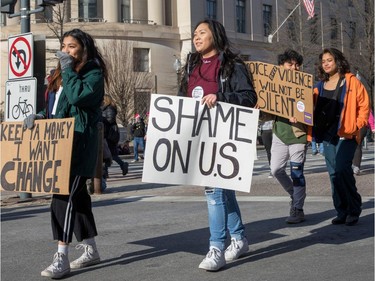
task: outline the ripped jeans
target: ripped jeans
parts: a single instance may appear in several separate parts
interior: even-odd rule
[[[225,249],[225,241],[227,237],[227,230],[229,231],[231,238],[238,240],[244,238],[244,226],[242,222],[241,215],[238,203],[236,199],[235,191],[218,188],[205,187],[205,192],[208,208],[208,216],[210,232],[210,246],[216,247],[222,251]]]

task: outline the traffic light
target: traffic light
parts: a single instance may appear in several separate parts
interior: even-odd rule
[[[37,0],[37,6],[49,6],[57,4],[63,3],[64,0]]]
[[[12,14],[14,13],[14,7],[17,1],[18,0],[1,0],[1,13],[5,13]]]

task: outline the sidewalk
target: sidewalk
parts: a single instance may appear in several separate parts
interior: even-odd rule
[[[123,177],[117,164],[110,168],[109,188],[104,194],[92,196],[94,213],[99,235],[96,239],[102,262],[92,267],[76,270],[63,280],[82,281],[96,280],[111,281],[189,281],[204,280],[221,281],[236,280],[268,281],[326,280],[333,281],[374,281],[374,154],[372,149],[364,152],[363,163],[363,173],[357,177],[357,185],[363,197],[363,211],[357,226],[332,225],[330,221],[335,215],[332,203],[328,178],[322,157],[307,155],[306,180],[308,184],[308,195],[305,206],[306,221],[297,225],[287,225],[284,220],[289,211],[289,199],[275,179],[268,179],[268,166],[264,151],[260,152],[254,168],[252,189],[250,193],[237,193],[246,234],[250,245],[249,251],[243,258],[227,264],[220,272],[208,272],[198,269],[198,265],[207,252],[209,235],[207,219],[207,206],[202,187],[141,183],[142,161],[129,164],[129,174]],[[49,203],[49,196],[34,194],[32,202],[10,204],[1,208],[1,281],[51,280],[40,276],[40,272],[51,263],[57,245],[51,238]],[[74,239],[68,256],[72,261],[82,253],[74,249],[78,242]],[[17,195],[2,192],[2,201],[9,199]]]

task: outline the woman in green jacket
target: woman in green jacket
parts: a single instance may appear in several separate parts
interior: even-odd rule
[[[86,180],[94,176],[98,147],[98,139],[97,124],[102,116],[100,107],[104,96],[104,86],[107,75],[106,67],[101,55],[95,45],[93,38],[88,34],[79,29],[74,29],[63,34],[61,49],[56,55],[59,59],[59,64],[48,85],[48,91],[46,105],[46,109],[39,113],[28,116],[24,121],[25,127],[32,129],[35,119],[54,118],[75,118],[73,147],[71,163],[69,195],[53,194],[51,208],[51,215],[53,238],[58,241],[58,250],[51,265],[41,272],[42,277],[60,278],[69,273],[71,268],[80,268],[99,263],[100,259],[94,238],[97,234],[94,217],[92,212],[91,199],[86,187]],[[68,246],[72,240],[73,232],[79,242],[84,241],[76,247],[85,249],[83,255],[69,264],[68,258]]]

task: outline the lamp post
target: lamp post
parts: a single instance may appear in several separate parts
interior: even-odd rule
[[[179,58],[175,56],[176,58],[174,63],[173,64],[173,68],[175,69],[177,77],[177,88],[179,91],[180,83],[181,67],[181,62]]]

